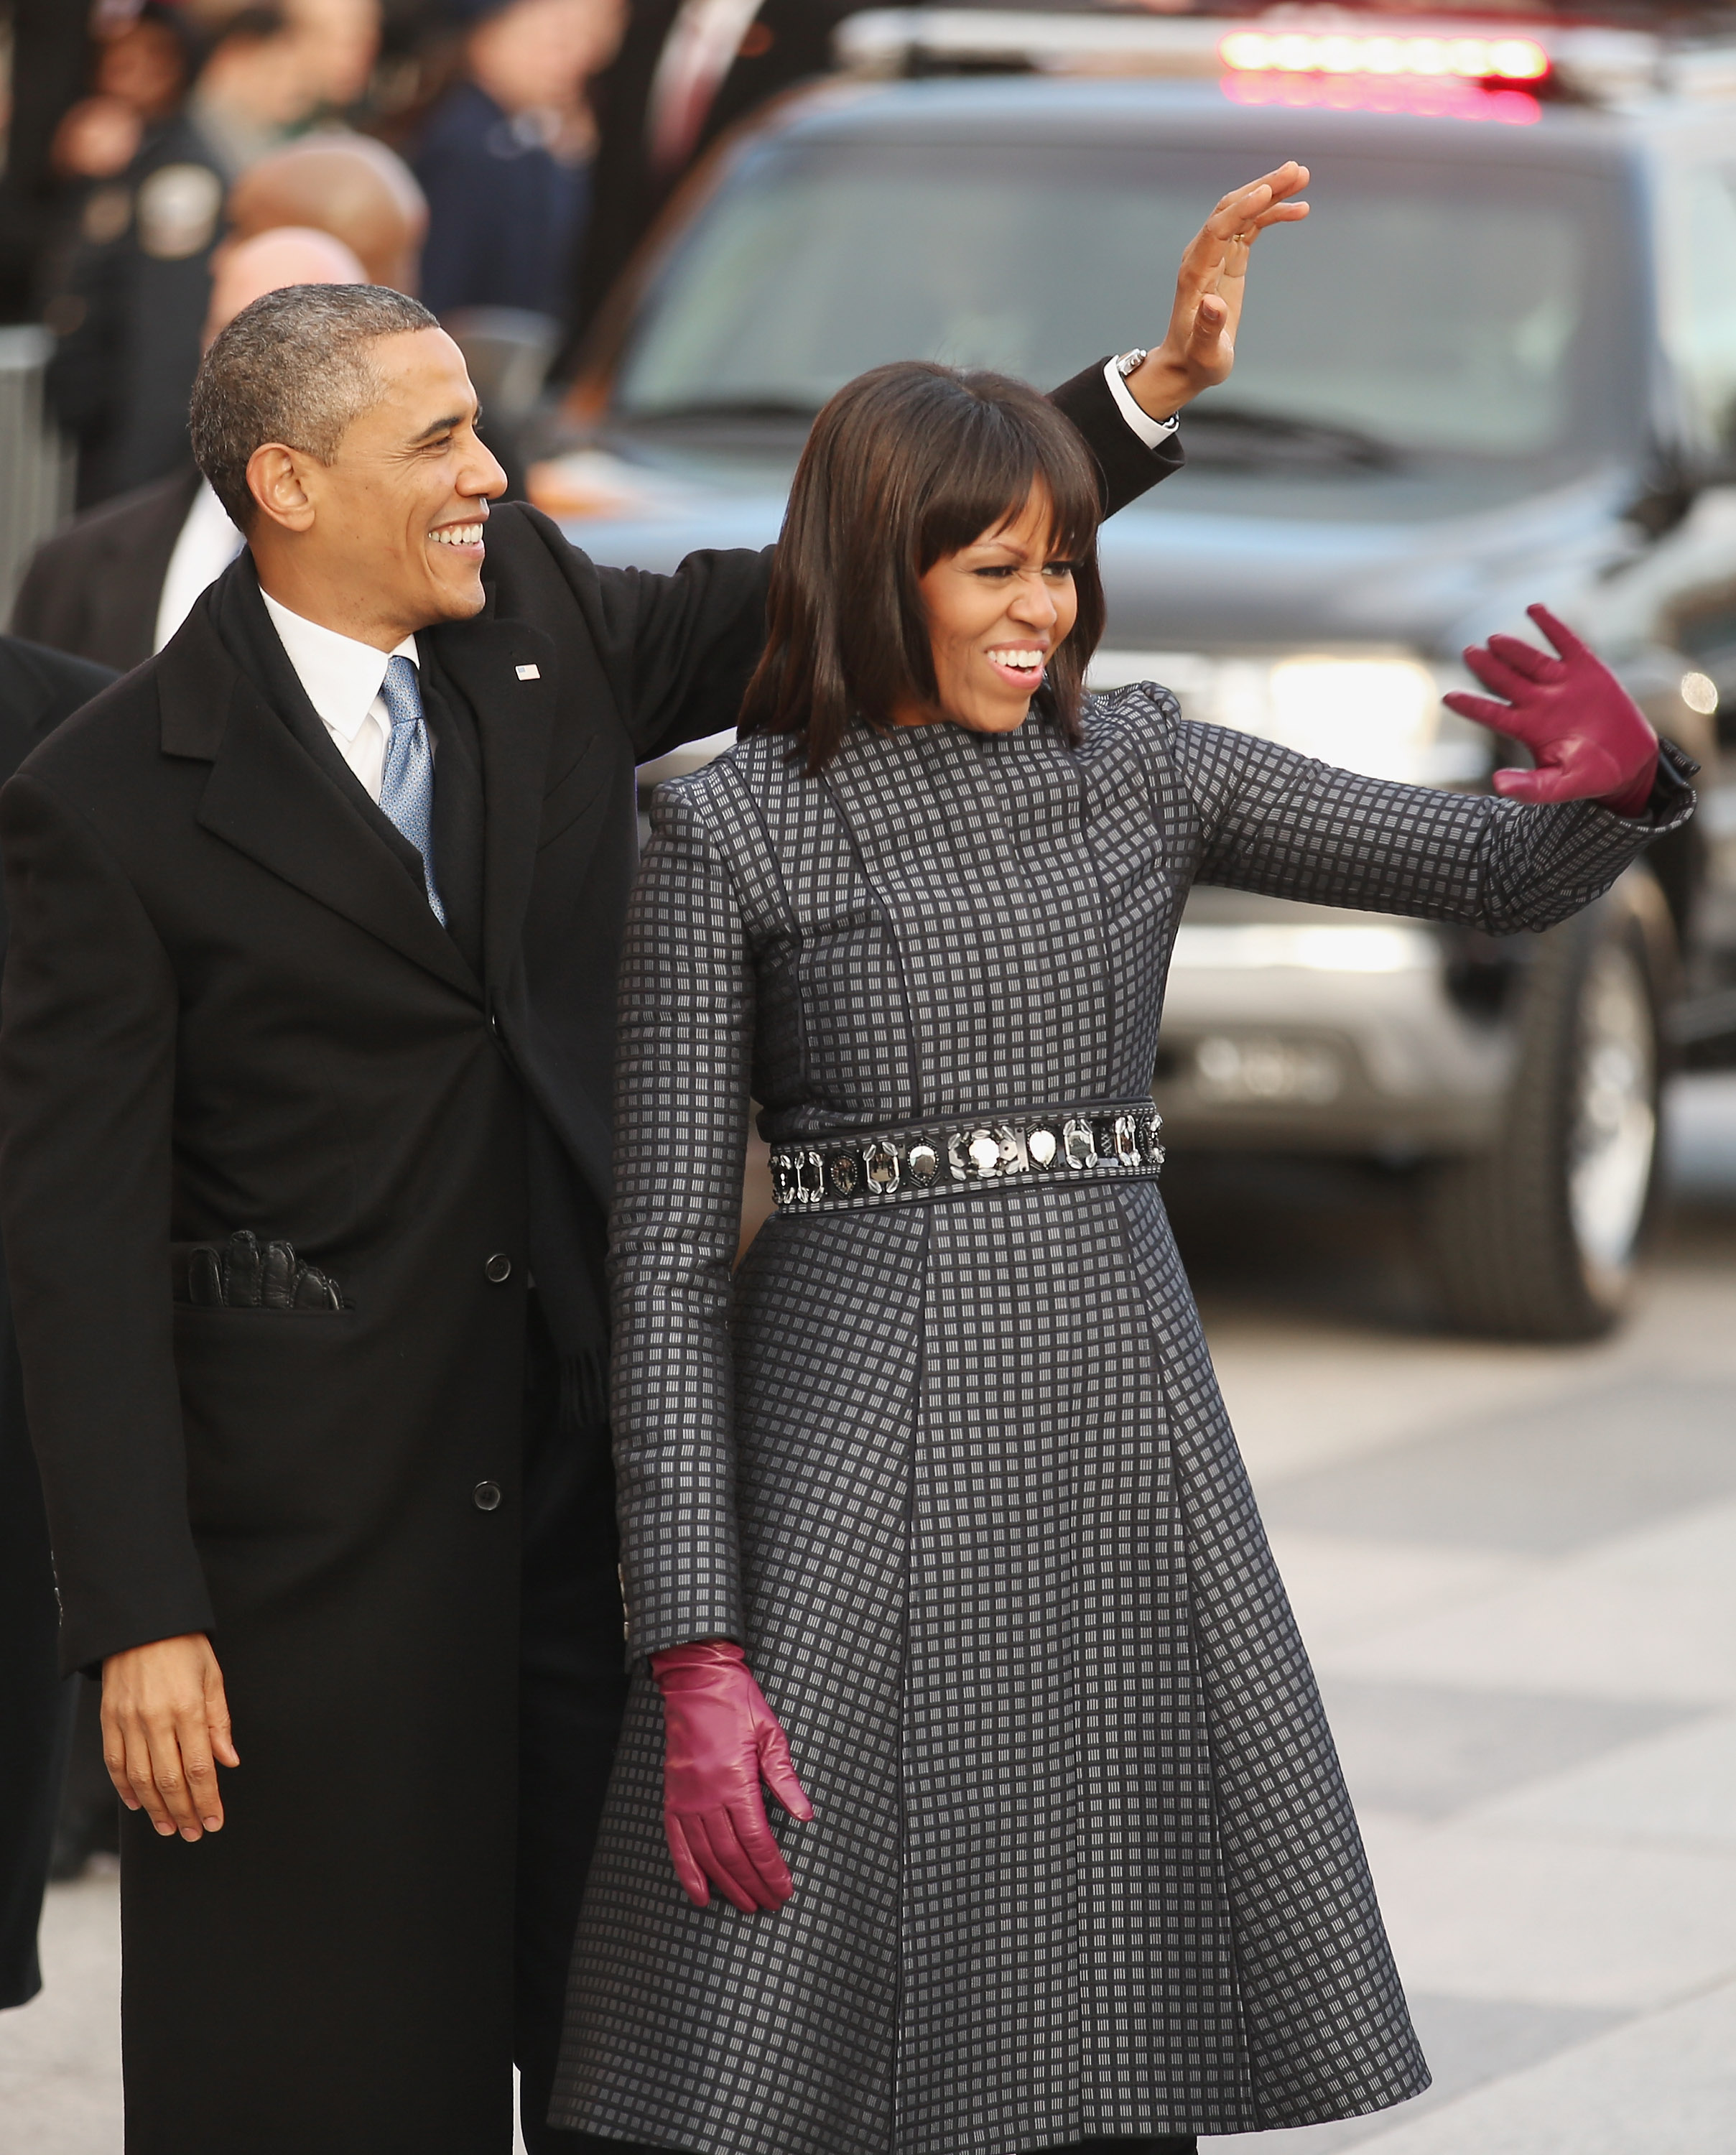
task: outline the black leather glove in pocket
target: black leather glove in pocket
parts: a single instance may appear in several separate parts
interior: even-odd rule
[[[281,1239],[261,1245],[250,1230],[233,1232],[222,1247],[199,1244],[190,1252],[187,1262],[187,1298],[195,1306],[341,1311],[346,1304],[335,1281],[318,1268],[298,1259],[292,1244]]]

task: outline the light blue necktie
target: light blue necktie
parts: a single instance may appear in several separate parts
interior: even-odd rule
[[[381,692],[391,720],[391,733],[384,756],[379,806],[422,857],[428,903],[443,927],[448,919],[436,884],[432,835],[434,775],[416,665],[405,655],[397,653],[389,659]]]

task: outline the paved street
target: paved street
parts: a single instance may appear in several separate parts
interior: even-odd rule
[[[1388,2155],[1730,2155],[1736,2125],[1736,1077],[1681,1087],[1672,1136],[1678,1205],[1641,1314],[1615,1342],[1575,1351],[1463,1344],[1417,1329],[1421,1294],[1391,1191],[1375,1180],[1294,1177],[1254,1195],[1251,1174],[1175,1188],[1175,1207],[1230,1405],[1327,1699],[1436,2090],[1402,2111],[1354,2123],[1209,2143],[1215,2149],[1308,2155],[1374,2141]],[[119,2155],[115,1881],[99,1876],[54,1890],[44,1937],[49,1989],[30,2008],[0,2018],[0,2155]]]

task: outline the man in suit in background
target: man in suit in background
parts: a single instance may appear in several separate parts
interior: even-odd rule
[[[853,7],[853,0],[635,0],[621,50],[593,84],[592,100],[599,131],[589,216],[581,236],[574,267],[571,335],[557,371],[569,371],[589,327],[636,248],[694,162],[720,134],[781,91],[828,70],[834,27]]]
[[[38,548],[15,602],[12,625],[17,634],[125,672],[162,648],[200,589],[232,559],[241,540],[202,481],[189,453],[182,469],[79,517]],[[366,279],[414,291],[417,257],[426,224],[426,206],[408,168],[385,146],[361,137],[334,136],[295,144],[266,158],[235,183],[228,201],[229,233],[213,258],[213,280],[204,337],[205,346],[242,305],[274,286],[290,282]],[[257,243],[294,228],[299,243],[262,252]],[[328,234],[337,252],[304,243]]]
[[[38,751],[0,798],[8,889],[24,898],[6,972],[0,1044],[0,1207],[64,1605],[63,1665],[103,1669],[105,1753],[130,1809],[122,1856],[129,2155],[480,2154],[507,2144],[510,2063],[520,2065],[526,2143],[559,2147],[545,2123],[571,1942],[624,1692],[604,1375],[603,1286],[616,962],[635,852],[635,765],[731,724],[762,642],[770,551],[695,554],[671,576],[598,568],[531,508],[505,506],[459,351],[417,303],[383,289],[320,286],[260,298],[213,344],[195,390],[192,434],[203,472],[249,542],[164,650]],[[1112,362],[1056,392],[1097,453],[1113,509],[1180,461]],[[1131,378],[1149,412],[1186,401],[1208,299]]]
[[[14,627],[19,633],[124,672],[165,646],[202,591],[240,551],[243,539],[190,458],[186,472],[85,514],[37,550],[14,605]],[[204,341],[207,347],[233,316],[261,294],[290,284],[365,282],[361,264],[348,246],[320,230],[290,228],[272,231],[225,250],[216,271]]]
[[[59,1612],[38,1474],[26,1425],[17,1348],[0,1269],[0,1728],[7,1732],[0,1747],[0,2009],[24,2004],[41,1987],[36,1937],[74,1700],[74,1684],[58,1668]],[[8,777],[54,727],[113,680],[110,670],[8,637],[0,637],[0,777]],[[0,950],[3,950],[8,921],[0,902]]]

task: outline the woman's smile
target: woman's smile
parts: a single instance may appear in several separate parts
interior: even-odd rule
[[[1050,656],[1068,637],[1078,615],[1073,560],[1056,557],[1055,508],[1047,489],[1039,481],[1017,513],[981,533],[973,543],[935,561],[919,579],[929,628],[936,692],[933,703],[901,706],[894,714],[901,725],[950,721],[981,733],[1009,733],[1023,724]]]
[[[1041,683],[1047,652],[1047,644],[1026,644],[1015,648],[995,647],[984,654],[995,670],[1013,687],[1019,688],[1028,697]]]

